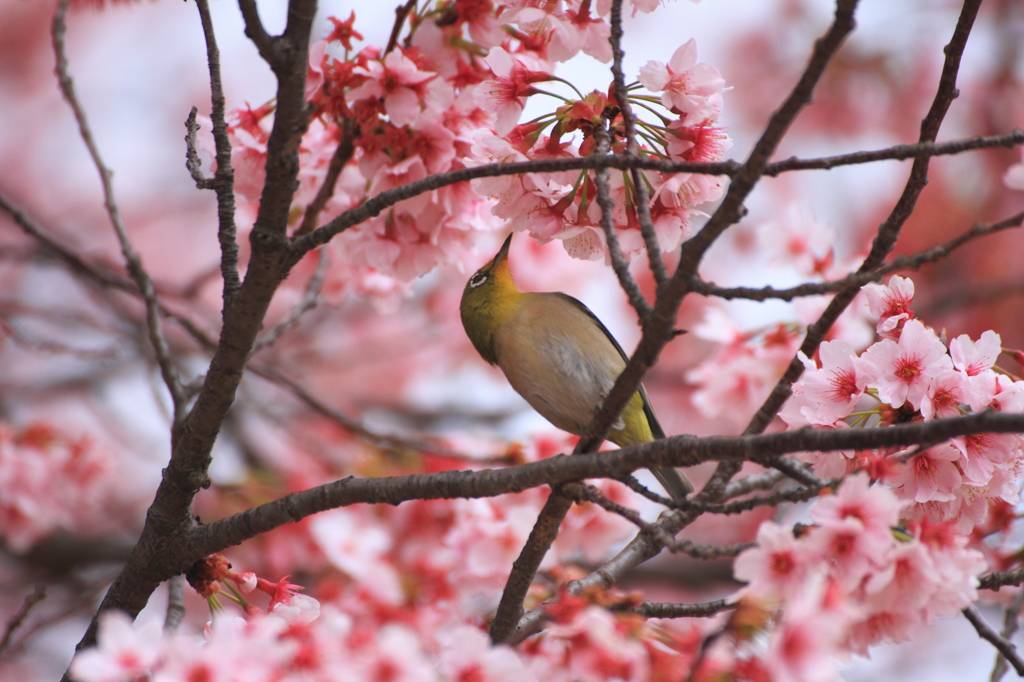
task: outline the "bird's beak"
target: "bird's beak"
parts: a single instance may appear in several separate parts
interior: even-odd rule
[[[493,268],[508,258],[508,256],[511,240],[514,233],[510,233],[503,244],[501,248],[492,261],[491,266]]]

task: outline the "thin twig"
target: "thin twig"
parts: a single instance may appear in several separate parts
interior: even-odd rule
[[[269,332],[257,340],[252,349],[251,356],[273,344],[289,329],[296,324],[303,314],[316,307],[329,262],[329,255],[327,250],[324,248],[319,251],[316,268],[305,289],[302,299],[296,304],[285,318]]]
[[[204,175],[202,171],[202,162],[199,156],[197,146],[197,136],[200,128],[197,122],[198,108],[193,106],[185,122],[186,130],[186,166],[197,187],[201,189],[212,189],[215,185],[214,181]]]
[[[903,160],[943,155],[953,155],[986,148],[1012,148],[1024,143],[1024,131],[1015,128],[1012,132],[999,135],[973,137],[939,143],[924,141],[913,144],[898,145],[877,150],[862,151],[828,157],[812,159],[793,158],[768,164],[765,168],[764,175],[775,177],[785,172],[808,170],[827,170],[838,167],[868,163],[884,160]]]
[[[212,183],[218,198],[218,236],[221,252],[221,272],[223,279],[223,303],[225,307],[231,304],[240,285],[240,280],[237,266],[239,249],[236,236],[234,178],[231,156],[232,150],[225,115],[226,103],[222,83],[219,51],[209,8],[208,0],[197,0],[196,4],[200,15],[207,49],[211,92],[211,117],[216,153],[217,168]]]
[[[2,639],[0,639],[0,654],[10,646],[16,631],[21,627],[32,608],[47,596],[46,587],[42,584],[37,584],[32,593],[26,596],[19,608],[7,621]]]
[[[610,193],[609,172],[605,167],[596,172],[594,180],[597,192],[596,200],[601,209],[601,226],[605,236],[612,267],[630,303],[636,311],[641,322],[650,314],[651,307],[644,297],[638,285],[630,273],[615,232],[614,221],[615,205]],[[604,120],[594,133],[597,141],[594,156],[607,156],[610,146],[610,136]]]
[[[977,223],[964,233],[949,241],[912,255],[897,256],[889,263],[874,270],[852,273],[840,280],[818,283],[808,283],[786,289],[776,289],[772,287],[752,288],[743,287],[725,288],[701,281],[693,281],[694,293],[726,299],[741,299],[759,301],[778,299],[789,301],[799,297],[832,293],[851,287],[860,287],[870,282],[879,280],[886,275],[900,270],[917,269],[926,264],[934,263],[946,257],[954,250],[972,241],[1009,229],[1020,227],[1024,221],[1024,211],[999,222],[985,225]]]
[[[329,406],[317,398],[298,382],[294,381],[275,368],[261,363],[253,363],[248,368],[250,372],[287,389],[301,402],[313,411],[330,420],[371,445],[385,449],[412,452],[427,452],[445,457],[476,462],[486,461],[445,447],[440,443],[379,433],[367,428],[358,421]]]
[[[723,499],[732,499],[752,492],[756,490],[769,490],[784,479],[784,474],[776,469],[759,474],[747,476],[738,480],[730,482],[727,486],[723,495]]]
[[[378,215],[391,206],[416,196],[452,185],[481,178],[532,173],[555,173],[573,170],[594,170],[602,168],[625,170],[636,168],[668,173],[689,173],[735,177],[743,166],[735,161],[713,162],[685,162],[643,157],[631,158],[621,155],[609,155],[601,157],[591,155],[579,158],[539,159],[522,162],[489,164],[432,175],[420,180],[382,192],[296,241],[290,248],[293,261],[353,226]],[[1024,145],[1024,132],[1015,131],[1003,136],[977,137],[943,143],[923,143],[916,145],[903,145],[870,153],[873,157],[861,159],[857,154],[808,160],[804,163],[817,163],[827,167],[888,160],[902,160],[963,153],[975,149]]]
[[[1024,591],[1019,591],[1005,610],[1003,630],[1000,634],[1003,639],[1009,642],[1017,631],[1019,627],[1019,619],[1022,606],[1024,606]],[[1006,673],[1008,666],[1006,657],[999,651],[990,678],[990,682],[999,682]]]
[[[962,610],[963,614],[974,627],[979,636],[991,643],[996,649],[1014,668],[1019,676],[1024,677],[1024,661],[1019,654],[1015,645],[1002,637],[987,623],[973,604]]]
[[[354,142],[359,133],[358,127],[352,119],[345,119],[342,123],[342,136],[331,158],[323,183],[313,201],[307,206],[303,220],[293,236],[297,237],[310,233],[315,229],[318,216],[327,202],[333,195],[335,186],[342,170],[352,157],[355,149]]]
[[[392,51],[397,45],[401,30],[406,18],[415,6],[417,0],[409,0],[405,4],[400,6],[395,9],[396,16],[389,39],[383,54],[386,55]]]
[[[112,174],[103,161],[83,108],[79,102],[69,70],[65,46],[66,16],[70,0],[60,0],[52,24],[52,39],[56,60],[56,72],[62,93],[73,113],[79,128],[79,133],[89,152],[101,181],[107,213],[120,245],[128,272],[139,288],[146,308],[146,321],[150,340],[164,383],[172,397],[175,425],[180,424],[184,418],[187,402],[177,371],[174,366],[160,324],[160,306],[150,277],[133,247],[121,218],[112,183]]]
[[[626,135],[626,155],[635,158],[638,154],[635,120],[625,83],[622,66],[624,54],[621,44],[623,34],[622,23],[622,0],[613,0],[610,16],[610,40],[613,56],[613,62],[611,67],[615,97],[622,116]],[[634,185],[638,223],[646,246],[649,264],[656,283],[660,287],[669,277],[650,213],[650,200],[646,180],[642,175],[640,170],[634,167],[629,171]]]

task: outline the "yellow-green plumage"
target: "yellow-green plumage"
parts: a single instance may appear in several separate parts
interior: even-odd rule
[[[581,434],[625,367],[627,359],[621,348],[601,322],[580,301],[561,293],[521,293],[514,285],[507,261],[511,234],[494,259],[475,273],[464,289],[460,310],[467,335],[485,361],[500,367],[513,387],[533,408],[557,427],[577,435]],[[613,424],[607,439],[622,447],[664,438],[645,390],[643,386],[630,400],[617,423]],[[653,471],[671,495],[682,500],[692,490],[692,484],[676,469],[660,469]]]

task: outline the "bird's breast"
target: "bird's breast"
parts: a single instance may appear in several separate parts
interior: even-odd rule
[[[579,313],[570,306],[546,305],[544,301],[511,317],[496,336],[495,349],[498,362],[512,386],[533,408],[557,427],[578,435],[586,426],[625,365],[617,350],[600,329],[583,313]]]

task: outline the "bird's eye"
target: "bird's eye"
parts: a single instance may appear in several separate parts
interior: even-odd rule
[[[474,288],[478,287],[487,281],[487,275],[482,273],[478,272],[469,280],[470,287]]]

